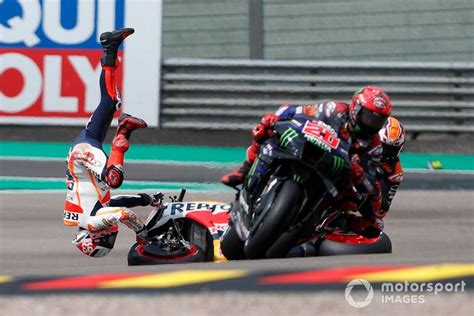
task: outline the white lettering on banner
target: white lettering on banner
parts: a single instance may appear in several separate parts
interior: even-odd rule
[[[51,40],[59,44],[79,44],[87,40],[93,35],[95,24],[95,0],[83,0],[77,1],[77,19],[76,24],[73,28],[67,29],[62,26],[61,21],[61,1],[57,0],[44,0],[42,9],[39,0],[16,0],[21,7],[23,17],[17,16],[10,18],[7,23],[9,27],[0,24],[0,42],[11,44],[22,43],[29,47],[35,46],[40,42],[40,38],[35,34],[39,27],[42,20],[45,35]],[[97,21],[97,42],[99,42],[99,37],[102,32],[113,30],[115,27],[115,12],[116,0],[98,0]]]
[[[100,34],[111,30],[115,29],[115,12],[116,0],[98,0],[98,9],[97,30],[97,40],[98,44],[100,41]]]
[[[97,83],[100,72],[100,64],[99,57],[101,50],[99,39],[101,33],[120,27],[134,27],[137,33],[122,46],[123,50],[120,54],[126,58],[119,71],[119,85],[122,89],[126,110],[134,115],[147,118],[148,126],[159,126],[159,96],[162,1],[148,1],[126,0],[122,1],[112,0],[7,0],[0,0],[1,10],[8,10],[8,19],[0,24],[0,64],[6,83],[0,90],[0,124],[63,124],[70,125],[83,124],[94,110],[100,99],[100,91]]]
[[[44,14],[43,25],[45,34],[52,40],[60,44],[74,44],[83,42],[90,38],[94,31],[94,13],[95,5],[94,0],[85,0],[77,1],[77,21],[74,28],[68,29],[63,28],[61,24],[61,3],[57,0],[44,0]]]
[[[37,100],[41,93],[42,87],[41,71],[33,61],[24,55],[16,53],[7,53],[0,56],[0,74],[10,68],[15,69],[20,72],[23,78],[23,88],[19,94],[13,97],[6,97],[0,90],[0,110],[10,113],[15,113],[20,112],[30,107]]]
[[[44,56],[44,75],[41,74],[41,70],[35,62],[26,56],[18,53],[7,53],[0,56],[1,60],[0,65],[0,74],[9,69],[14,69],[20,72],[23,78],[24,83],[21,91],[18,95],[11,97],[4,95],[0,90],[0,110],[10,113],[17,113],[27,109],[35,103],[41,94],[42,87],[44,83],[43,106],[44,112],[76,112],[78,109],[78,99],[74,97],[61,96],[61,86],[63,73],[62,68],[63,61],[61,56],[53,55]],[[69,61],[85,86],[85,103],[87,112],[92,112],[97,105],[100,99],[100,91],[97,87],[97,82],[100,75],[101,67],[98,61],[95,69],[86,56],[67,56]]]
[[[85,86],[85,108],[86,112],[93,112],[98,103],[100,99],[100,91],[97,87],[98,78],[100,77],[101,69],[102,69],[98,61],[96,68],[94,69],[90,62],[88,58],[84,56],[69,56],[69,60],[73,66],[76,72],[81,79]]]
[[[43,108],[45,112],[77,112],[78,108],[78,99],[75,97],[67,97],[61,96],[61,64],[62,60],[61,56],[44,56],[44,87]]]
[[[41,41],[35,33],[41,21],[41,8],[38,0],[16,0],[21,7],[23,13],[23,17],[16,16],[8,20],[8,25],[11,27],[6,27],[0,24],[0,42],[8,43],[10,44],[24,42],[26,46],[33,46],[39,43]]]

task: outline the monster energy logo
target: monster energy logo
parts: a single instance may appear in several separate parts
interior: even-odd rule
[[[302,181],[302,180],[301,176],[297,174],[293,174],[293,181],[296,183],[301,183]]]
[[[282,147],[286,147],[292,140],[298,136],[298,134],[294,129],[290,128],[289,128],[281,135],[280,139],[280,143]]]
[[[256,169],[258,162],[258,158],[257,158],[252,165],[252,166],[247,177],[246,178],[245,186],[249,188],[253,185],[254,176],[253,178],[253,176],[256,170]]]
[[[345,162],[343,161],[345,160],[340,157],[336,156],[333,156],[332,159],[333,160],[332,171],[333,174],[337,174],[341,172],[343,170]]]
[[[252,165],[251,170],[250,168],[249,174],[250,176],[254,174],[255,172],[258,160],[258,158]]]

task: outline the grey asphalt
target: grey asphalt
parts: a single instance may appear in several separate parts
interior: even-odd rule
[[[64,193],[0,193],[1,216],[0,227],[0,273],[6,275],[65,275],[122,272],[155,272],[185,269],[248,269],[253,271],[270,270],[286,270],[360,264],[414,264],[452,262],[474,262],[474,246],[472,242],[474,219],[473,212],[474,191],[401,190],[395,198],[392,209],[386,223],[386,232],[391,237],[393,245],[393,253],[380,255],[362,255],[314,258],[303,258],[217,263],[200,263],[181,265],[169,265],[142,267],[128,267],[126,261],[127,252],[134,241],[134,235],[127,227],[122,227],[114,250],[106,257],[98,259],[86,257],[73,247],[71,241],[76,230],[62,225],[62,207],[64,200]],[[232,193],[212,194],[195,193],[188,195],[187,200],[207,199],[232,200]],[[141,208],[137,210],[141,217],[146,218],[148,210]]]
[[[128,267],[126,258],[129,249],[134,242],[134,234],[122,225],[114,250],[105,258],[89,258],[81,253],[70,244],[76,229],[62,225],[62,208],[66,192],[52,193],[0,192],[0,275],[25,276],[66,275],[85,275],[107,273],[138,272],[158,273],[168,271],[202,269],[243,269],[253,271],[283,271],[355,265],[375,265],[451,263],[474,263],[474,246],[472,242],[474,235],[474,198],[473,177],[468,175],[416,174],[409,173],[394,201],[386,223],[386,232],[392,240],[393,250],[392,254],[303,258],[215,263]],[[228,315],[382,315],[444,315],[449,314],[470,315],[474,306],[472,292],[440,295],[427,297],[425,304],[382,304],[377,300],[365,309],[356,309],[346,303],[343,292],[293,293],[242,293],[236,288],[223,293],[208,293],[204,291],[194,294],[186,293],[118,295],[71,295],[24,297],[0,297],[0,310],[6,315],[109,315],[152,314],[189,315],[206,315],[222,313],[224,309]],[[127,178],[139,180],[212,181],[218,179],[224,170],[191,166],[153,165],[139,165],[127,164]],[[0,160],[0,175],[63,177],[65,165],[61,162],[29,162]],[[215,200],[230,201],[233,197],[232,193],[188,193],[186,200]],[[146,218],[149,210],[140,207],[137,211],[142,218]]]

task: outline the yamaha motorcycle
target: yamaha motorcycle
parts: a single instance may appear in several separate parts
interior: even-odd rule
[[[334,184],[350,176],[349,141],[340,136],[333,127],[326,123],[304,115],[297,115],[290,120],[277,122],[274,127],[275,135],[262,144],[259,154],[241,188],[237,188],[238,192],[231,208],[229,226],[222,238],[221,249],[225,257],[230,260],[285,257],[291,254],[291,249],[311,239],[315,240],[316,250],[312,255],[341,254],[347,251],[371,252],[372,245],[376,245],[373,252],[388,252],[390,247],[384,235],[372,240],[366,240],[361,236],[350,237],[346,235],[338,236],[338,223],[343,215],[332,207],[337,201],[338,192]],[[350,244],[369,245],[370,250],[365,246],[347,249]],[[334,245],[344,247],[334,252]],[[376,249],[381,241],[383,249]]]

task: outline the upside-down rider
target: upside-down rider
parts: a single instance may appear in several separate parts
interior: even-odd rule
[[[146,121],[124,113],[119,117],[119,121],[112,144],[109,158],[104,151],[102,145],[114,115],[121,105],[121,100],[116,81],[116,71],[119,65],[117,57],[118,49],[124,39],[134,33],[134,29],[126,28],[101,34],[100,39],[103,50],[101,61],[102,69],[99,82],[101,95],[100,102],[86,126],[74,140],[67,158],[67,170],[66,174],[67,194],[64,209],[64,224],[68,226],[78,226],[79,231],[72,243],[83,253],[92,257],[101,257],[107,255],[113,247],[118,233],[118,223],[121,222],[136,233],[137,242],[144,244],[147,240],[147,230],[145,225],[130,207],[151,205],[156,206],[160,205],[162,197],[161,193],[152,194],[124,195],[111,198],[110,190],[120,187],[124,179],[124,155],[129,148],[129,137],[134,130],[147,127]]]
[[[354,192],[351,188],[347,188],[341,201],[342,207],[347,210],[354,210],[358,208],[360,203],[358,199],[360,193],[366,194],[372,213],[365,219],[362,234],[366,233],[370,235],[373,231],[381,231],[383,227],[383,219],[379,216],[382,203],[380,183],[372,170],[365,170],[363,166],[377,166],[381,158],[382,146],[378,132],[384,125],[391,113],[391,102],[389,97],[381,88],[374,86],[367,86],[356,91],[349,104],[334,100],[327,100],[318,104],[302,106],[284,105],[275,113],[271,113],[264,115],[261,121],[252,131],[253,140],[246,153],[246,159],[243,164],[222,177],[221,181],[225,184],[231,186],[242,184],[258,154],[261,144],[274,134],[273,127],[278,120],[287,120],[296,115],[301,114],[313,117],[317,120],[321,119],[339,121],[341,127],[338,132],[340,136],[348,139],[351,143],[350,155],[352,159],[351,182],[357,190]],[[358,157],[362,157],[364,163],[362,163]]]

